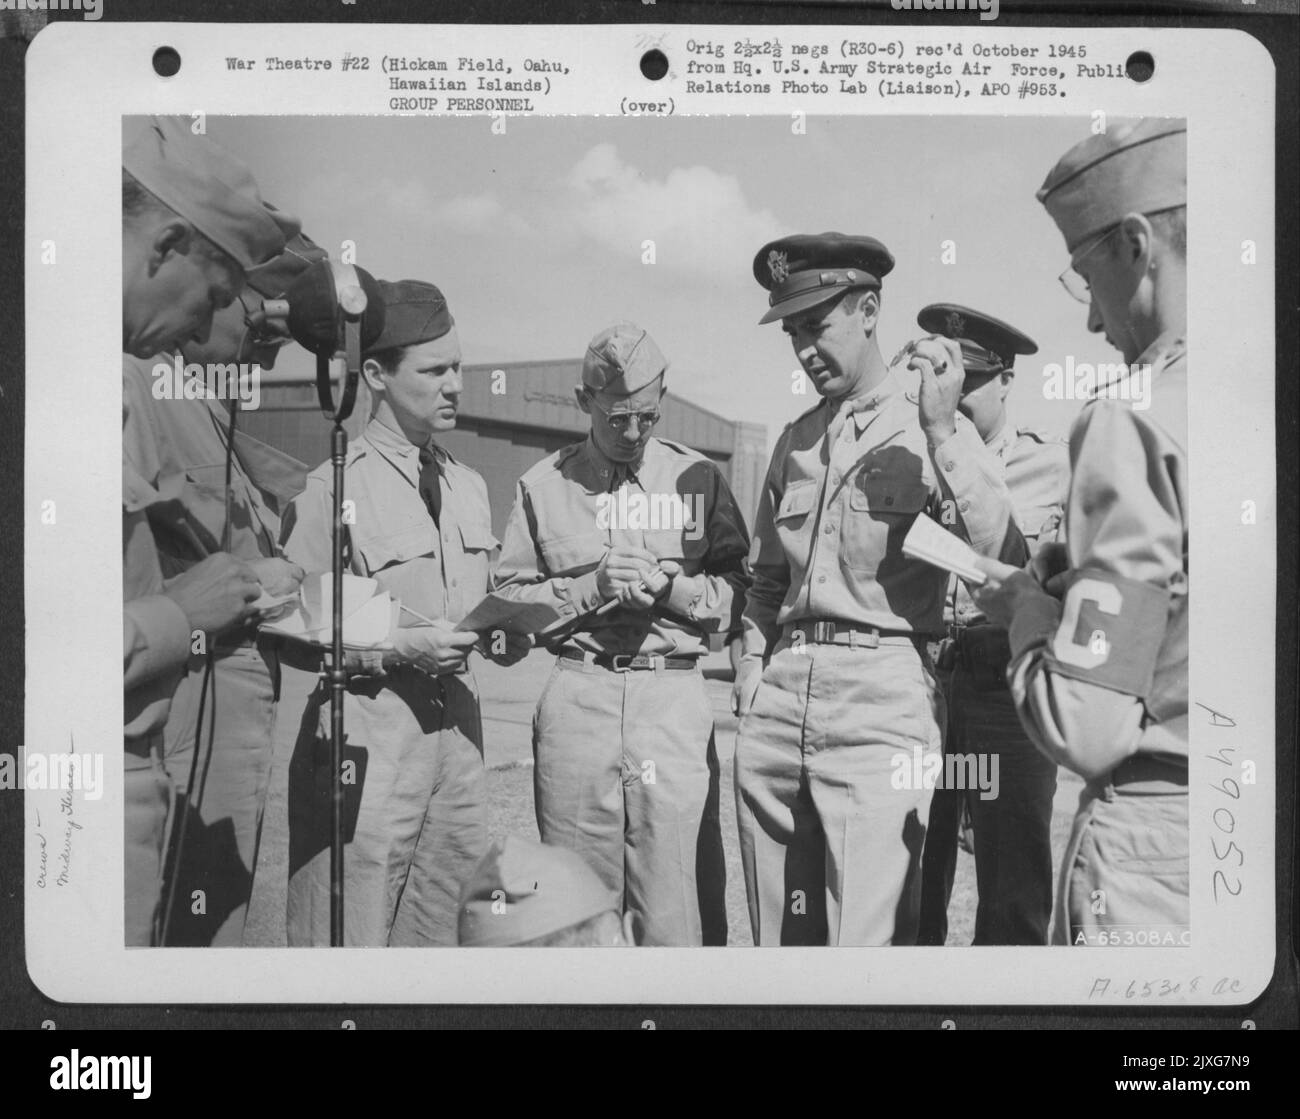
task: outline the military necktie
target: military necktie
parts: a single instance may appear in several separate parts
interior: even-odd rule
[[[626,483],[640,484],[636,465],[629,463],[616,463],[611,470],[611,479],[609,487],[609,493],[615,493]]]
[[[418,489],[436,526],[440,527],[440,515],[442,502],[441,485],[441,464],[429,446],[420,449],[419,455],[420,471]]]
[[[826,441],[826,445],[828,450],[841,435],[849,417],[875,405],[879,396],[874,393],[865,397],[841,402],[837,410],[829,421]]]

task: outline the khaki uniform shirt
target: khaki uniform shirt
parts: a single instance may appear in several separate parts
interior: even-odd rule
[[[373,418],[359,437],[349,443],[345,468],[344,498],[352,512],[353,522],[347,528],[350,541],[348,569],[352,574],[376,579],[380,587],[426,618],[459,622],[487,591],[491,553],[498,543],[492,533],[486,485],[480,475],[434,444],[433,449],[443,466],[440,526],[436,526],[418,490],[420,451],[401,434]],[[308,475],[306,486],[285,516],[284,547],[286,557],[311,573],[329,572],[332,563],[333,465],[327,460]],[[414,616],[403,613],[398,624],[405,627],[421,625]]]
[[[917,394],[904,390],[892,371],[870,395],[845,404],[835,416],[825,400],[790,424],[777,441],[760,501],[751,556],[753,582],[744,616],[744,656],[757,659],[770,654],[781,626],[822,619],[928,635],[941,634],[948,578],[946,571],[902,555],[902,542],[916,515],[931,515],[984,555],[1000,555],[1012,526],[1010,498],[998,464],[968,419],[958,413],[956,434],[931,450],[920,425]]]
[[[160,491],[160,498],[148,511],[159,549],[164,575],[173,576],[221,548],[227,511],[225,473],[229,416],[225,402],[211,398],[174,399],[154,397],[154,366],[159,363],[171,373],[168,359],[148,360],[125,357],[123,388],[128,410],[123,435],[124,457],[143,479]],[[307,468],[296,459],[239,431],[237,420],[231,482],[229,551],[240,559],[252,560],[279,555],[280,511],[304,486]]]
[[[174,692],[190,654],[191,626],[180,606],[162,593],[164,581],[145,509],[157,500],[160,494],[124,459],[123,472],[124,701],[124,737],[126,749],[136,754],[148,753],[150,740],[165,727]],[[132,422],[130,402],[125,400],[123,411],[124,428]]]
[[[572,643],[598,654],[699,656],[708,651],[706,635],[737,630],[748,580],[744,561],[750,545],[743,519],[719,468],[700,453],[672,441],[650,438],[640,463],[630,468],[607,459],[589,438],[565,448],[532,467],[520,480],[495,577],[496,588],[515,601],[546,602],[570,620],[590,612],[603,603],[596,586],[596,568],[613,545],[641,547],[660,559],[674,559],[682,568],[664,602],[648,613],[620,608],[591,619],[572,636]]]
[[[1016,429],[1006,425],[985,443],[1000,465],[1010,494],[1016,523],[1032,555],[1043,544],[1055,539],[1061,523],[1069,485],[1070,471],[1068,447],[1065,441],[1028,428]],[[984,620],[964,583],[954,576],[950,583],[950,610],[947,615],[961,627]]]
[[[1010,630],[1013,658],[1009,682],[1023,722],[1039,749],[1089,780],[1103,777],[1135,752],[1187,757],[1188,563],[1187,371],[1184,339],[1168,335],[1157,340],[1135,363],[1152,365],[1150,409],[1140,411],[1127,402],[1098,398],[1085,405],[1070,435],[1072,478],[1064,520],[1072,583],[1062,602],[1044,597],[1016,615]]]

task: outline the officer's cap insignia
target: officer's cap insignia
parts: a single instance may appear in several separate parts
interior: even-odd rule
[[[773,249],[769,252],[767,260],[773,283],[783,283],[788,277],[789,273],[786,252]]]
[[[946,332],[949,337],[955,339],[963,337],[966,329],[966,323],[964,317],[960,314],[954,311],[947,314],[945,321]]]

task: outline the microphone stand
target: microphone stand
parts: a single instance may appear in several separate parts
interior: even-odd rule
[[[316,358],[318,400],[324,414],[332,420],[331,459],[333,470],[332,578],[332,646],[329,673],[331,717],[330,763],[331,771],[330,838],[330,944],[336,948],[344,944],[344,886],[343,793],[342,774],[344,734],[344,702],[348,678],[343,643],[343,599],[344,553],[343,494],[348,435],[343,426],[354,408],[361,363],[361,317],[368,301],[359,283],[348,283],[345,271],[335,266],[335,282],[341,321],[334,355],[328,357],[318,350]],[[336,406],[331,385],[331,371],[340,373],[343,387]]]

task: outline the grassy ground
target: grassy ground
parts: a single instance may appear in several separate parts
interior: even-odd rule
[[[512,834],[537,838],[532,795],[531,716],[551,668],[552,658],[537,652],[509,671],[479,662],[476,671],[483,700],[485,757],[488,766],[489,826],[493,840]],[[287,839],[285,797],[289,743],[282,740],[275,760],[246,942],[264,946],[283,945]],[[705,664],[717,725],[717,742],[722,771],[722,827],[726,860],[729,945],[752,945],[739,855],[732,773],[736,721],[728,709],[730,685],[725,676],[725,657],[715,656]],[[972,938],[977,897],[973,858],[960,850],[949,912],[948,945],[968,945]],[[1059,775],[1052,827],[1053,866],[1059,866],[1082,782],[1064,769]],[[302,696],[288,686],[281,700],[285,714],[301,711]]]

